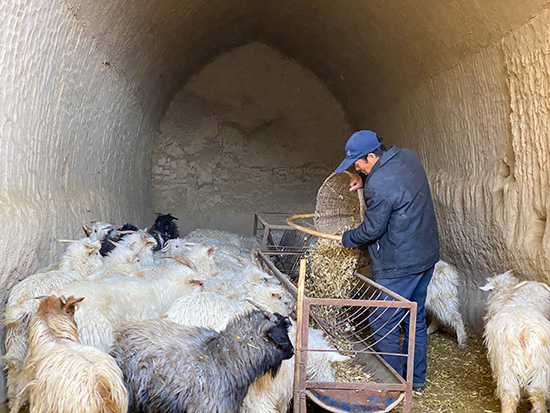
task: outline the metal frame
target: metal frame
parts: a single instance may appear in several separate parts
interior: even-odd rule
[[[355,299],[309,298],[304,295],[305,260],[301,259],[298,286],[296,286],[275,266],[270,257],[289,253],[291,252],[277,250],[276,246],[268,243],[271,231],[293,229],[287,225],[272,225],[267,222],[268,213],[255,214],[254,225],[254,235],[258,237],[261,225],[263,226],[260,256],[263,261],[297,301],[298,306],[297,329],[295,356],[294,413],[306,413],[306,397],[327,410],[334,412],[342,412],[347,410],[336,409],[324,404],[315,396],[320,393],[329,394],[337,394],[339,398],[355,404],[365,405],[371,402],[373,395],[388,394],[396,391],[399,395],[391,405],[376,412],[388,412],[404,401],[402,413],[410,413],[412,406],[412,390],[414,363],[414,351],[417,307],[415,303],[407,300],[397,294],[356,272],[356,277],[378,291],[384,292],[395,300],[389,301]],[[387,308],[403,308],[407,310],[410,324],[407,354],[387,354],[407,357],[407,375],[406,380],[399,376],[382,357],[382,353],[376,352],[365,343],[363,349],[354,349],[354,354],[368,357],[368,369],[375,368],[379,370],[385,370],[384,374],[386,378],[385,382],[369,383],[314,382],[306,381],[306,369],[308,353],[313,350],[308,348],[308,337],[309,321],[311,316],[323,329],[323,323],[310,309],[317,305],[340,307]],[[297,251],[292,254],[305,254]],[[279,213],[272,214],[285,215]]]

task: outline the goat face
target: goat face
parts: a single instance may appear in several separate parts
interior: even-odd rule
[[[270,318],[273,323],[265,332],[265,336],[275,343],[280,350],[281,348],[283,355],[282,361],[283,360],[291,358],[294,354],[294,348],[289,338],[288,333],[288,328],[290,327],[291,323],[288,317],[285,317],[278,313],[273,313],[273,317]]]

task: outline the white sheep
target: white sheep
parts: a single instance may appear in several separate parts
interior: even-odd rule
[[[16,398],[13,402],[11,413],[17,413],[22,405],[28,401],[30,413],[84,412],[89,413],[126,413],[128,408],[128,398],[121,371],[112,357],[95,348],[81,345],[78,341],[77,327],[73,317],[76,305],[84,298],[60,298],[52,296],[42,300],[36,313],[31,319],[29,339],[29,354],[26,358]]]
[[[209,238],[214,239],[222,243],[228,244],[232,244],[238,247],[243,248],[249,251],[256,249],[257,250],[260,246],[258,241],[253,237],[245,237],[231,232],[214,229],[196,229],[188,234],[185,238],[187,239],[192,238]]]
[[[53,292],[57,295],[65,295],[82,296],[86,298],[75,314],[75,319],[79,329],[80,341],[84,344],[93,346],[108,352],[113,342],[113,330],[124,323],[159,317],[180,297],[189,293],[202,290],[203,277],[187,266],[182,264],[169,267],[157,277],[150,279],[121,277],[91,281],[84,281],[72,284]]]
[[[161,249],[159,253],[155,254],[155,260],[157,265],[162,264],[164,257],[171,257],[186,256],[196,267],[198,272],[206,276],[215,276],[219,274],[219,269],[214,259],[215,246],[204,243],[189,243],[180,238],[177,238],[166,241],[165,246]]]
[[[437,330],[440,322],[450,327],[456,332],[458,343],[461,348],[465,348],[467,340],[467,335],[459,308],[459,304],[458,291],[460,279],[459,275],[455,267],[441,260],[436,263],[432,278],[428,286],[425,307],[427,311],[432,317],[430,325],[428,327],[428,334],[432,333]]]
[[[515,413],[523,391],[527,393],[532,404],[532,412],[546,412],[546,403],[548,399],[550,386],[550,309],[550,288],[546,284],[533,281],[521,282],[509,271],[488,279],[487,285],[479,288],[485,291],[491,291],[486,306],[484,338],[488,351],[488,357],[497,386],[496,393],[501,402],[503,413]]]
[[[261,377],[251,386],[243,404],[241,413],[287,413],[293,394],[293,390],[295,361],[294,356],[288,360],[283,361],[279,372],[275,377],[266,374]],[[334,351],[334,347],[325,339],[322,331],[310,327],[308,331],[308,350],[328,350],[326,351],[308,351],[306,370],[306,377],[307,381],[330,382],[335,381],[333,363],[346,361],[350,358]],[[295,345],[297,329],[296,322],[292,322],[288,333],[293,345]]]
[[[106,222],[100,221],[93,221],[89,224],[84,224],[82,227],[87,237],[89,237],[93,241],[102,241],[106,237],[110,230],[117,228],[115,225]]]
[[[156,242],[152,236],[140,230],[135,233],[127,234],[117,242],[115,242],[116,246],[113,250],[109,251],[104,258],[104,266],[99,270],[87,278],[87,280],[97,280],[122,276],[128,276],[143,277],[143,271],[154,265],[153,253],[153,249],[156,244]]]

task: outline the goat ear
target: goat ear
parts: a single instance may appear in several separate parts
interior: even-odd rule
[[[62,297],[62,302],[63,300],[64,307],[67,313],[74,314],[76,308],[76,304],[77,304],[84,300],[84,297],[74,298],[74,296],[67,297],[69,298]]]
[[[92,229],[91,226],[84,224],[82,227],[83,230],[86,235],[87,236],[88,236],[92,233]]]
[[[208,249],[207,251],[207,255],[210,256],[214,253],[215,247],[215,245],[211,245]]]
[[[488,283],[486,285],[479,287],[482,291],[490,291],[494,289],[494,283],[492,282],[488,279]]]

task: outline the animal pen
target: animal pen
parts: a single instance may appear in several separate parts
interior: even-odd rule
[[[261,244],[259,256],[297,301],[297,328],[294,387],[294,413],[306,413],[306,397],[329,412],[389,412],[403,401],[403,413],[411,412],[412,403],[412,382],[416,317],[416,304],[403,298],[368,278],[363,267],[353,271],[353,289],[349,291],[346,297],[310,297],[304,294],[306,280],[312,276],[307,270],[306,258],[319,239],[311,222],[312,214],[296,218],[301,225],[295,225],[297,220],[287,221],[291,214],[277,213],[256,213],[254,219],[254,234]],[[344,375],[337,377],[335,382],[307,381],[306,372],[308,354],[315,351],[330,351],[308,348],[308,326],[320,328],[340,353],[351,357],[350,365],[360,369],[370,379],[366,381]],[[390,320],[391,326],[387,326],[390,330],[398,329],[402,321],[409,318],[410,323],[408,345],[405,354],[378,353],[373,347],[376,343],[369,319],[387,311],[392,311],[396,314]],[[383,359],[382,355],[403,357],[408,368],[405,380]],[[390,297],[384,300],[378,299],[383,292]],[[305,228],[306,232],[295,228]]]

